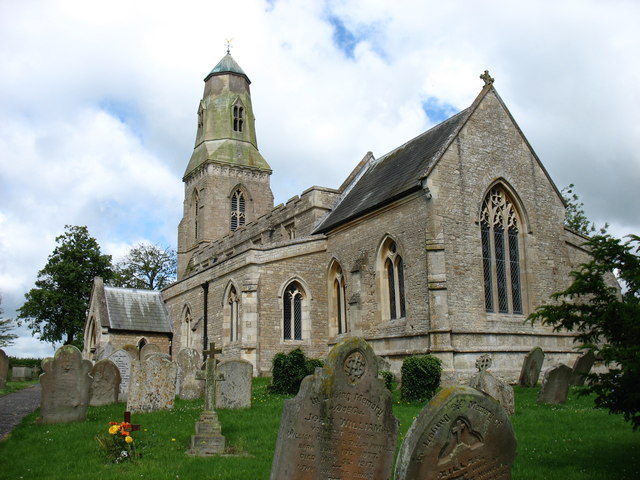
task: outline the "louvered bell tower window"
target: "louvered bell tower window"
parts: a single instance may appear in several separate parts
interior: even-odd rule
[[[245,224],[246,217],[245,216],[245,198],[240,188],[233,193],[231,200],[231,231],[234,231]]]
[[[497,186],[490,191],[484,199],[480,222],[483,265],[483,276],[485,299],[485,311],[490,312],[523,314],[520,266],[520,249],[519,245],[520,231],[520,222],[514,205],[502,188]]]
[[[233,105],[233,130],[236,132],[243,132],[244,114],[244,107],[237,105]]]

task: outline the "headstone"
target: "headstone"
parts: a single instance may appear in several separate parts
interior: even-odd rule
[[[378,365],[378,371],[391,371],[391,365],[387,360],[380,356],[376,356],[377,361]]]
[[[515,412],[515,405],[513,388],[508,384],[500,380],[487,371],[481,371],[469,379],[468,386],[485,393],[495,399],[506,411],[509,415],[513,415]]]
[[[563,364],[559,364],[546,370],[543,380],[541,389],[538,396],[537,402],[548,404],[560,404],[566,402],[571,379],[573,372],[571,368]]]
[[[81,352],[75,346],[66,345],[59,348],[53,358],[43,359],[42,366],[44,373],[40,376],[41,392],[41,423],[61,423],[85,420],[89,401],[89,392],[92,380],[89,374],[93,364],[88,360],[83,360]]]
[[[575,362],[573,367],[572,374],[572,378],[570,384],[578,386],[583,386],[586,380],[586,376],[590,371],[595,361],[595,355],[592,351],[588,351],[578,357]]]
[[[140,350],[139,357],[140,360],[144,360],[149,354],[154,353],[162,353],[160,348],[158,345],[149,343],[149,344],[144,345]]]
[[[191,437],[191,447],[186,453],[193,456],[211,456],[223,454],[225,445],[225,438],[221,433],[221,427],[216,412],[214,411],[216,383],[223,380],[216,370],[216,363],[215,354],[223,351],[215,348],[215,344],[211,342],[209,350],[202,351],[207,356],[206,367],[204,374],[205,384],[204,405],[204,409],[195,426],[196,434]]]
[[[253,366],[250,362],[242,360],[230,360],[221,362],[217,366],[217,370],[224,379],[224,381],[216,382],[216,408],[234,409],[251,408]]]
[[[9,364],[9,359],[4,350],[0,349],[0,389],[5,387],[7,379]]]
[[[494,399],[470,387],[464,386],[444,388],[425,406],[410,428],[401,446],[396,465],[395,480],[458,480],[467,479],[490,480],[502,480],[511,479],[511,468],[516,455],[516,440],[513,428],[505,411]]]
[[[484,354],[477,358],[475,363],[477,368],[479,372],[483,372],[488,371],[488,370],[492,365],[492,358],[490,354]]]
[[[120,389],[121,378],[119,370],[115,363],[108,359],[102,359],[95,363],[92,368],[90,374],[93,379],[90,390],[90,406],[99,406],[111,404],[117,402]]]
[[[271,480],[290,479],[360,479],[387,480],[391,473],[399,423],[393,415],[391,394],[378,377],[378,363],[371,347],[362,338],[352,337],[340,342],[331,350],[323,367],[304,379],[296,398],[285,400],[271,472]]]
[[[32,379],[32,372],[30,367],[18,366],[14,366],[12,369],[12,381],[17,382],[26,381]]]
[[[543,351],[540,347],[535,347],[525,356],[521,370],[519,381],[519,385],[525,387],[535,387],[538,381],[544,360],[545,355]]]
[[[118,402],[126,402],[127,398],[132,359],[130,355],[127,351],[120,349],[112,353],[108,358],[110,360],[115,364],[119,371],[120,375],[120,384],[118,398]]]
[[[127,344],[122,347],[122,350],[126,351],[130,356],[131,360],[140,360],[140,351],[135,345],[129,344]]]
[[[177,365],[171,359],[169,355],[162,353],[149,353],[144,360],[136,360],[132,361],[128,393],[127,406],[126,410],[133,413],[140,412],[148,412],[160,410],[173,409],[175,398],[175,385],[177,370]]]
[[[196,349],[184,348],[178,353],[177,360],[179,371],[177,385],[179,385],[178,393],[181,399],[194,399],[203,397],[204,387],[204,381],[195,377],[202,364],[201,355]]]

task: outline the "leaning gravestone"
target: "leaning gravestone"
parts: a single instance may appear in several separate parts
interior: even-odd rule
[[[511,468],[516,455],[516,439],[512,426],[504,409],[492,398],[472,388],[464,386],[448,387],[439,392],[423,409],[409,430],[401,446],[396,465],[395,480],[460,480],[464,479],[491,480],[505,480],[511,478]]]
[[[540,347],[534,347],[525,357],[521,370],[519,381],[519,385],[525,387],[536,387],[539,378],[545,355],[543,351]]]
[[[45,358],[41,364],[44,372],[40,377],[41,389],[41,423],[61,423],[85,420],[89,401],[89,392],[92,380],[89,374],[92,367],[91,361],[82,359],[82,353],[75,346],[65,345],[58,349],[53,358]]]
[[[204,381],[195,377],[202,364],[202,359],[201,355],[197,350],[189,348],[184,348],[178,353],[177,360],[179,376],[179,385],[178,392],[181,399],[191,399],[202,398],[204,391]]]
[[[583,386],[586,380],[586,376],[590,371],[595,361],[595,355],[592,351],[588,351],[578,357],[575,362],[573,367],[572,374],[572,378],[570,384],[578,386]]]
[[[130,374],[131,369],[132,357],[127,351],[120,349],[112,353],[108,358],[110,360],[117,366],[120,374],[120,385],[118,397],[118,401],[122,402],[126,402],[127,398]]]
[[[161,353],[151,353],[143,360],[136,360],[132,362],[127,404],[127,410],[133,413],[148,412],[159,410],[173,409],[175,398],[175,385],[177,370],[177,365],[171,361],[169,355]]]
[[[102,359],[97,362],[91,370],[90,374],[93,379],[90,390],[90,406],[99,406],[111,404],[117,402],[120,388],[121,378],[119,370],[115,363],[108,359]]]
[[[139,356],[139,360],[145,360],[145,359],[149,354],[154,353],[161,353],[161,349],[158,345],[149,343],[149,344],[144,345],[140,351]]]
[[[469,379],[468,386],[485,393],[496,400],[506,410],[509,415],[515,414],[515,405],[513,388],[508,384],[493,376],[488,370],[491,365],[491,361],[487,361],[487,356],[483,355],[476,361],[476,365],[479,370],[478,373]]]
[[[564,403],[567,399],[569,387],[573,372],[571,368],[563,364],[560,364],[550,368],[545,372],[541,389],[538,396],[537,403],[558,404]]]
[[[358,479],[387,480],[391,473],[399,422],[393,415],[391,394],[378,377],[377,361],[372,349],[362,338],[352,337],[337,344],[330,352],[323,367],[304,379],[296,397],[285,401],[271,472],[271,480],[330,479]]]
[[[4,350],[0,349],[0,389],[5,387],[8,373],[9,363],[9,359]]]
[[[251,407],[253,366],[250,362],[242,360],[231,360],[222,362],[217,365],[217,370],[224,380],[216,383],[216,392],[215,396],[216,404],[216,408],[238,409]]]

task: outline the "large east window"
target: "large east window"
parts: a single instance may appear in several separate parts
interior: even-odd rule
[[[485,308],[487,312],[522,314],[523,310],[520,259],[520,221],[513,202],[501,186],[494,186],[484,198],[480,219],[485,301]]]

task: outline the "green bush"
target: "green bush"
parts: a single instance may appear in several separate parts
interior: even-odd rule
[[[269,392],[278,394],[295,395],[298,391],[302,380],[308,375],[314,373],[316,367],[322,367],[323,361],[316,359],[307,359],[301,349],[297,348],[287,354],[283,353],[279,353],[274,356],[272,363],[272,382],[269,388]]]
[[[401,368],[402,379],[400,392],[402,401],[425,401],[431,399],[435,394],[440,382],[442,369],[441,364],[441,360],[431,355],[415,356],[405,359]]]
[[[383,380],[386,387],[389,391],[392,391],[393,387],[394,376],[392,372],[384,370],[380,370],[382,371],[379,371],[379,375]]]
[[[41,363],[43,359],[39,358],[17,358],[12,356],[8,358],[11,367],[15,366],[22,367],[32,367],[30,368],[36,367],[41,368]]]

